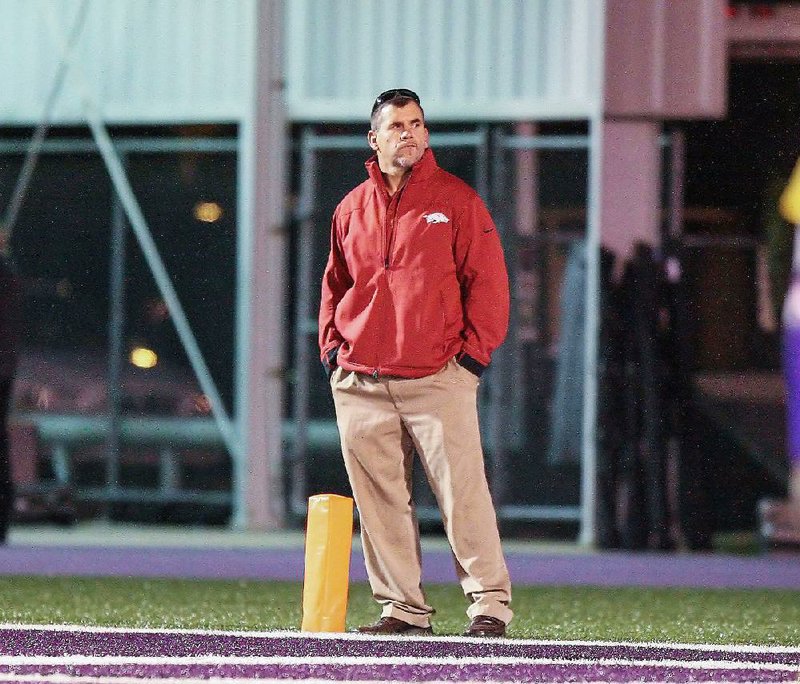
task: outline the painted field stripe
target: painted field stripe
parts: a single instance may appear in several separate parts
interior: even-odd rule
[[[48,625],[0,623],[0,630],[134,634],[160,634],[243,637],[255,639],[306,639],[331,640],[382,641],[380,640],[411,642],[415,640],[429,642],[497,644],[520,646],[588,646],[607,647],[680,649],[701,651],[710,650],[737,654],[748,653],[766,654],[771,653],[800,654],[800,646],[696,643],[611,641],[593,640],[546,640],[505,638],[488,641],[483,638],[451,636],[377,636],[354,633],[308,633],[290,630],[260,631],[161,628],[127,628],[68,624],[60,625]]]
[[[98,677],[59,675],[47,675],[32,677],[23,675],[4,675],[5,681],[16,682],[23,684],[276,684],[282,682],[298,680],[277,680],[273,678],[213,678],[191,679],[184,678],[120,677]],[[304,684],[332,684],[330,679],[305,679],[299,680]],[[457,684],[487,684],[487,680],[457,680]],[[426,679],[424,684],[454,684],[453,680],[430,680]],[[719,680],[711,680],[693,679],[693,684],[719,684]],[[593,680],[581,679],[582,684],[608,684],[608,680]],[[394,680],[382,679],[379,684],[405,684],[405,680]],[[502,680],[496,680],[500,684]]]
[[[407,666],[444,667],[543,665],[558,666],[581,666],[648,667],[665,669],[740,670],[768,671],[800,673],[800,665],[793,665],[744,661],[684,660],[620,659],[607,658],[591,659],[503,657],[466,658],[376,657],[352,657],[348,656],[316,657],[289,656],[283,657],[244,656],[236,657],[217,656],[163,657],[142,656],[138,657],[73,655],[69,656],[12,656],[0,658],[0,667],[41,666],[112,666],[207,665],[211,666],[232,665],[257,666],[321,666],[346,667],[366,665],[373,666]]]
[[[146,676],[142,677],[89,676],[62,674],[36,675],[20,675],[3,673],[3,681],[37,684],[43,683],[48,684],[276,684],[276,678],[232,678],[216,677],[192,679],[187,678],[173,677],[155,678]],[[330,679],[302,679],[303,684],[332,684]],[[482,681],[472,682],[461,680],[457,684],[487,684]],[[453,684],[453,682],[437,682],[426,680],[425,684]],[[383,680],[380,684],[393,684],[387,680]],[[584,684],[601,684],[587,682]]]
[[[3,674],[3,681],[33,684],[276,684],[276,678],[224,678],[216,677],[197,679],[178,678],[124,677],[104,676],[100,677],[86,676],[76,676],[65,674],[37,675],[27,675]],[[302,679],[303,684],[332,684],[329,679]],[[452,682],[433,682],[428,681],[424,684],[452,684]],[[459,681],[458,684],[474,684],[469,682]],[[391,682],[385,681],[380,684],[391,684]]]

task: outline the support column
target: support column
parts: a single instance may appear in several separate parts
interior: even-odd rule
[[[661,184],[659,140],[662,120],[678,119],[718,118],[725,115],[727,86],[726,69],[727,24],[725,0],[648,0],[606,0],[606,19],[603,145],[602,243],[623,260],[629,255],[631,246],[638,241],[657,246],[660,241],[659,221]]]
[[[283,313],[286,288],[286,245],[284,221],[286,121],[283,103],[283,77],[282,50],[284,17],[282,0],[259,0],[256,5],[251,111],[244,117],[239,135],[239,199],[238,278],[236,409],[243,446],[241,457],[234,465],[234,509],[232,523],[234,527],[261,530],[275,529],[283,525],[285,511],[282,482],[282,435],[284,383],[283,375],[285,323]]]
[[[619,264],[630,257],[637,241],[656,247],[660,244],[660,212],[661,162],[659,140],[661,133],[660,121],[605,118],[603,125],[601,223],[602,227],[601,244],[613,252]]]

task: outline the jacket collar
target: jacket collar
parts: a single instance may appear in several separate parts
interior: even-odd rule
[[[427,148],[419,162],[412,168],[407,185],[414,184],[427,180],[439,168],[431,149]],[[378,163],[377,155],[373,155],[365,164],[366,169],[370,178],[377,188],[381,189],[385,189],[385,182]]]

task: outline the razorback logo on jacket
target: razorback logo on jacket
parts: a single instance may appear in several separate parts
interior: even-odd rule
[[[428,150],[413,168],[403,189],[390,198],[375,156],[367,162],[368,179],[347,194],[335,210],[331,230],[331,250],[323,278],[319,320],[319,343],[323,357],[338,347],[337,362],[343,369],[379,376],[422,377],[438,372],[452,357],[468,355],[484,368],[506,335],[509,310],[508,278],[498,232],[483,232],[494,223],[482,200],[470,186],[437,165],[432,152]]]
[[[449,223],[450,219],[444,214],[440,212],[434,212],[432,213],[422,214],[428,224],[433,223]]]

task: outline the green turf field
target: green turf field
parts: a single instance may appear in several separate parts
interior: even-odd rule
[[[718,644],[800,645],[800,592],[776,590],[723,590],[561,587],[519,587],[514,589],[515,620],[509,632],[510,637],[543,639],[684,642]],[[298,629],[301,621],[301,583],[171,580],[1,577],[0,582],[0,623],[72,624],[135,627],[201,628],[244,630]],[[456,585],[433,585],[427,588],[428,599],[437,609],[434,625],[437,634],[459,634],[465,625],[465,601]],[[352,585],[348,615],[348,628],[376,619],[378,612],[365,584]]]

